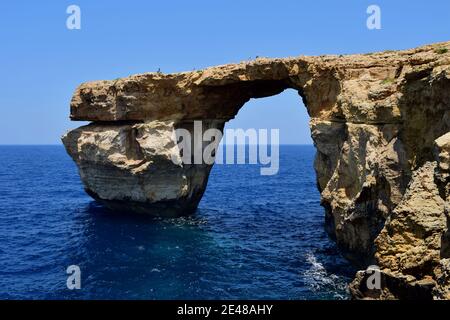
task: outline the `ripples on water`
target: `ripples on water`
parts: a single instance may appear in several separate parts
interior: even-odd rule
[[[260,176],[258,165],[217,165],[213,168],[207,190],[196,214],[192,217],[166,220],[108,213],[84,193],[76,168],[61,146],[39,146],[35,147],[0,147],[0,297],[6,299],[237,299],[347,299],[346,285],[355,272],[340,256],[333,242],[329,240],[323,228],[323,210],[320,206],[313,168],[314,150],[312,146],[281,146],[280,173],[275,176]],[[66,267],[73,264],[81,267],[82,290],[69,291],[66,286]]]

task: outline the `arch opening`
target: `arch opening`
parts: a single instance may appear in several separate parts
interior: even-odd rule
[[[225,124],[225,129],[248,129],[252,128],[259,129],[280,129],[280,144],[297,145],[313,145],[309,127],[309,116],[301,95],[298,90],[287,87],[282,89],[278,88],[279,93],[272,94],[268,95],[266,90],[258,91],[258,94],[252,94],[253,97],[241,107],[236,116]]]

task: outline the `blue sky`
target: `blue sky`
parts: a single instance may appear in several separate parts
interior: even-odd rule
[[[77,85],[84,81],[115,78],[137,73],[153,71],[174,72],[203,68],[208,66],[241,61],[257,56],[276,57],[307,55],[360,53],[391,49],[404,49],[434,42],[450,40],[450,1],[408,1],[402,0],[374,1],[327,1],[273,0],[247,1],[214,0],[204,1],[139,1],[135,0],[119,1],[87,0],[59,1],[0,1],[0,65],[2,73],[0,80],[0,144],[59,144],[61,134],[82,124],[68,121],[70,98]],[[311,143],[307,115],[296,92],[288,90],[278,96],[250,101],[228,127],[255,128],[280,128],[281,143]],[[67,30],[66,25],[66,8],[73,3],[80,6],[82,14],[82,30]],[[372,3],[381,7],[382,30],[368,30],[366,26],[366,9]]]

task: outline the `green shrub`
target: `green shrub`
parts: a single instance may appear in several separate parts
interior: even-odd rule
[[[444,54],[448,52],[448,49],[446,48],[436,48],[435,51],[435,53],[440,54]]]
[[[382,83],[384,85],[390,84],[394,83],[395,80],[392,78],[387,78],[383,80]]]

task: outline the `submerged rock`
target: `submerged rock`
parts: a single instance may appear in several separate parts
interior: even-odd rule
[[[145,73],[111,81],[99,81],[82,84],[76,91],[71,102],[71,119],[93,121],[88,125],[71,131],[62,138],[67,150],[77,164],[87,193],[110,208],[164,216],[179,216],[194,212],[205,190],[211,166],[207,163],[191,164],[185,162],[173,134],[174,128],[183,128],[192,133],[194,120],[203,120],[203,127],[222,130],[225,122],[233,118],[248,100],[277,94],[288,88],[297,90],[308,111],[312,137],[317,150],[315,168],[325,214],[326,228],[347,258],[363,268],[371,264],[378,265],[383,276],[383,288],[376,292],[364,290],[365,272],[360,271],[351,287],[354,296],[360,298],[408,298],[419,297],[449,298],[450,279],[449,275],[450,237],[447,230],[449,225],[450,109],[450,52],[450,43],[446,42],[409,50],[342,56],[299,57],[282,59],[261,59],[177,74]]]

